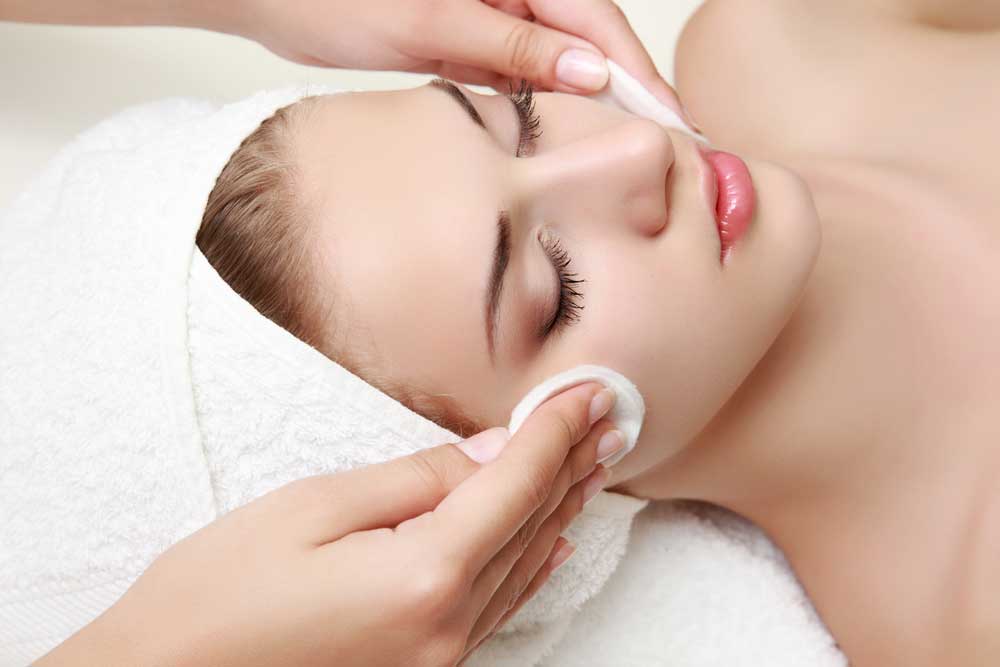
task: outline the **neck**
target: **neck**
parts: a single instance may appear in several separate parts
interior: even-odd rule
[[[869,288],[859,282],[858,249],[871,241],[851,235],[849,224],[832,225],[821,215],[824,243],[798,303],[778,337],[729,400],[702,431],[680,453],[628,483],[629,490],[655,497],[691,498],[721,505],[757,521],[777,506],[811,503],[812,499],[839,494],[849,480],[844,473],[884,443],[877,431],[893,427],[884,414],[874,415],[881,407],[859,403],[858,377],[870,385],[876,380],[862,365],[870,362],[872,369],[881,361],[866,339],[868,332],[854,325],[868,314],[859,310],[857,294]],[[813,192],[821,214],[830,203],[823,188]]]
[[[947,644],[928,629],[946,627],[945,618],[962,616],[956,591],[977,591],[967,563],[977,522],[977,495],[994,489],[1000,456],[993,451],[995,420],[971,417],[983,411],[976,397],[994,395],[972,385],[977,348],[951,328],[935,326],[935,318],[950,318],[948,301],[938,297],[947,277],[934,273],[936,244],[918,250],[927,278],[914,279],[912,248],[895,248],[880,226],[862,224],[878,215],[893,213],[863,199],[869,217],[856,215],[861,189],[836,199],[829,189],[817,192],[817,205],[839,223],[825,226],[823,249],[800,303],[777,340],[718,414],[679,454],[625,485],[625,490],[645,497],[698,499],[725,507],[756,523],[782,549],[826,624],[855,664],[888,664],[879,651],[888,649],[870,630],[876,626],[911,653],[895,655],[894,663],[924,665],[933,647]],[[938,357],[926,359],[926,350],[938,350]]]

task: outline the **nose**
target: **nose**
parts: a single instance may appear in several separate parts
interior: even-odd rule
[[[651,121],[637,118],[630,118],[612,126],[540,152],[530,159],[519,161],[522,166],[520,190],[529,196],[534,206],[548,219],[566,219],[576,224],[597,224],[616,223],[616,227],[647,236],[655,236],[665,228],[667,221],[666,179],[675,158],[674,148],[669,136],[661,127]]]

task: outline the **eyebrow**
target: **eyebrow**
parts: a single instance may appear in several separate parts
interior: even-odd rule
[[[495,360],[495,348],[496,332],[499,327],[499,307],[504,281],[511,253],[511,228],[509,214],[505,211],[500,211],[497,222],[497,234],[491,270],[487,285],[486,296],[485,323],[488,346],[491,362]]]
[[[433,87],[446,92],[465,110],[471,119],[475,123],[485,130],[487,129],[485,124],[480,114],[464,92],[452,82],[445,79],[438,78],[431,81],[429,85]]]
[[[511,229],[509,212],[500,210],[496,225],[497,233],[491,268],[486,290],[485,323],[487,342],[491,363],[495,362],[496,333],[499,328],[499,308],[503,285],[511,253]],[[445,79],[438,78],[430,82],[431,86],[447,93],[465,110],[473,122],[485,130],[489,131],[480,114],[462,90],[453,83]]]

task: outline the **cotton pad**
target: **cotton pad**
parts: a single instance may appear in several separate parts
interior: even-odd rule
[[[640,117],[655,121],[663,127],[679,130],[704,143],[708,143],[706,139],[691,129],[676,112],[664,105],[640,83],[615,62],[608,60],[609,82],[604,89],[590,98],[622,109]]]
[[[623,435],[624,447],[618,452],[602,462],[605,467],[610,467],[618,462],[635,447],[645,414],[644,401],[636,386],[621,374],[605,367],[594,365],[581,365],[551,377],[535,387],[519,402],[512,412],[508,429],[512,435],[517,431],[531,413],[544,401],[564,389],[589,381],[601,383],[616,393],[616,403],[607,416]]]

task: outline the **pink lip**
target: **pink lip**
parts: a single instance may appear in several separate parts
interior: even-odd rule
[[[752,218],[755,202],[755,193],[748,168],[740,158],[732,154],[698,147],[699,152],[706,160],[714,177],[705,180],[710,181],[705,188],[709,203],[714,207],[718,233],[721,245],[720,261],[725,263],[733,247],[745,233]]]

